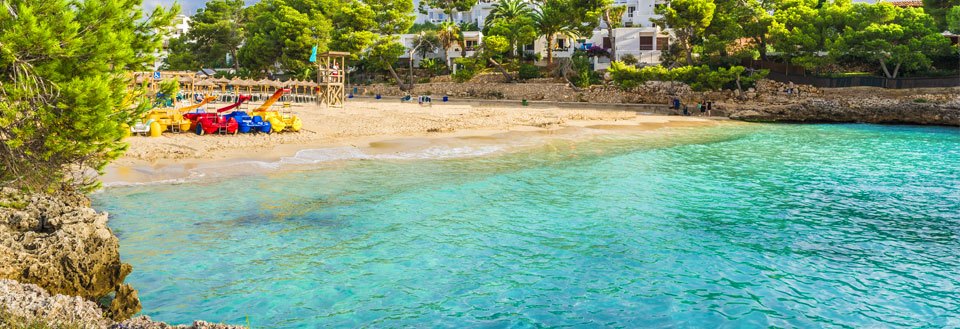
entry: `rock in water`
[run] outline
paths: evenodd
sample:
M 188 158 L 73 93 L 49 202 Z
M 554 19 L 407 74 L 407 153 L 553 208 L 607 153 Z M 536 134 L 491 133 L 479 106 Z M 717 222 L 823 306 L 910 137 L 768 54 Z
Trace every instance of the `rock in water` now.
M 54 294 L 78 296 L 91 301 L 96 301 L 112 292 L 116 292 L 116 297 L 110 307 L 110 317 L 116 319 L 128 318 L 142 308 L 132 287 L 122 285 L 123 280 L 132 270 L 131 265 L 121 263 L 119 255 L 119 241 L 107 225 L 107 213 L 98 213 L 90 207 L 88 199 L 83 195 L 72 193 L 24 195 L 14 189 L 4 188 L 0 190 L 0 278 L 35 284 Z

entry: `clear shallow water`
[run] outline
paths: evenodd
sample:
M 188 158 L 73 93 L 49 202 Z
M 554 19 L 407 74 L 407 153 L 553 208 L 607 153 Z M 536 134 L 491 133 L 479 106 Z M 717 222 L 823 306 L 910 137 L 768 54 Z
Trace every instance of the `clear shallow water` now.
M 862 125 L 737 125 L 718 128 L 680 129 L 662 138 L 646 134 L 598 137 L 586 142 L 557 141 L 529 152 L 482 158 L 404 161 L 345 161 L 320 165 L 317 170 L 204 183 L 111 188 L 95 195 L 95 207 L 112 213 L 110 224 L 121 239 L 121 257 L 135 267 L 128 279 L 139 291 L 147 316 L 182 324 L 197 319 L 252 325 L 258 328 L 369 327 L 761 327 L 960 326 L 960 132 L 955 128 L 897 127 Z

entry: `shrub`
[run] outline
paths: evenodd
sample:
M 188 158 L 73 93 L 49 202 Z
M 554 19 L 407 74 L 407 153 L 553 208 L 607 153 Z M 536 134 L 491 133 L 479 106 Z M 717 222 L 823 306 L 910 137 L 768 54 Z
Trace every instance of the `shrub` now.
M 621 56 L 621 59 L 620 59 L 623 63 L 627 65 L 634 66 L 639 63 L 639 61 L 634 55 L 630 54 L 628 54 Z
M 614 83 L 622 89 L 628 89 L 636 87 L 648 81 L 673 81 L 686 83 L 695 91 L 730 89 L 736 89 L 738 80 L 742 89 L 754 86 L 756 81 L 766 76 L 769 71 L 765 70 L 756 71 L 750 74 L 745 75 L 746 68 L 739 66 L 734 66 L 726 68 L 711 69 L 708 65 L 694 66 L 683 66 L 672 69 L 668 69 L 661 66 L 651 66 L 638 69 L 620 62 L 613 62 L 608 70 Z
M 523 64 L 519 67 L 518 74 L 519 79 L 529 79 L 540 78 L 541 76 L 540 68 L 535 65 L 529 64 Z
M 445 63 L 441 60 L 433 58 L 423 59 L 419 64 L 420 68 L 428 71 L 431 75 L 431 76 L 443 74 L 443 72 L 447 69 Z
M 593 84 L 598 84 L 601 82 L 599 74 L 593 70 L 591 61 L 587 53 L 582 51 L 576 51 L 571 60 L 571 64 L 574 75 L 570 80 L 576 87 L 585 88 Z
M 456 82 L 461 83 L 468 81 L 474 77 L 475 75 L 479 73 L 483 66 L 482 64 L 478 63 L 478 60 L 474 58 L 459 58 L 454 61 L 459 66 L 455 73 L 451 75 L 452 79 Z

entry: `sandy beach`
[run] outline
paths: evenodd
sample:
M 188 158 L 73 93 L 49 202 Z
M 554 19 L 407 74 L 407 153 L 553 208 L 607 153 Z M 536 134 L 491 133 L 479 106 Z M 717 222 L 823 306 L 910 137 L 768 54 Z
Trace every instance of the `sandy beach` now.
M 131 136 L 127 140 L 130 146 L 125 155 L 110 166 L 103 178 L 106 183 L 123 182 L 153 182 L 184 177 L 184 172 L 200 167 L 208 167 L 245 161 L 276 161 L 286 157 L 294 157 L 304 150 L 347 148 L 361 150 L 366 154 L 404 154 L 439 147 L 461 150 L 468 148 L 479 149 L 519 145 L 516 140 L 524 139 L 524 145 L 552 138 L 581 134 L 586 130 L 593 134 L 603 134 L 647 131 L 668 127 L 691 127 L 733 124 L 714 118 L 647 115 L 636 112 L 604 109 L 573 109 L 550 107 L 523 107 L 518 103 L 515 107 L 499 104 L 469 103 L 450 104 L 438 103 L 428 106 L 391 100 L 349 100 L 343 108 L 323 108 L 310 104 L 292 104 L 290 110 L 304 121 L 301 132 L 286 132 L 270 134 L 207 135 L 165 133 L 160 137 Z M 246 110 L 259 104 L 244 104 Z

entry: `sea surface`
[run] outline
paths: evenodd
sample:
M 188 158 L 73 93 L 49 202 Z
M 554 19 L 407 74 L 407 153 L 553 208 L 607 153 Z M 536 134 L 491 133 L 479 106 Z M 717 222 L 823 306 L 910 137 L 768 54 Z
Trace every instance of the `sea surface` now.
M 816 327 L 960 327 L 960 132 L 957 128 L 865 125 L 789 125 L 733 124 L 709 128 L 678 128 L 555 140 L 519 151 L 477 156 L 400 159 L 337 156 L 301 169 L 174 184 L 111 187 L 94 195 L 95 208 L 110 213 L 110 225 L 120 238 L 122 259 L 135 267 L 127 281 L 139 290 L 146 316 L 182 325 L 198 319 L 267 328 L 365 327 L 577 327 L 699 327 L 703 328 Z

